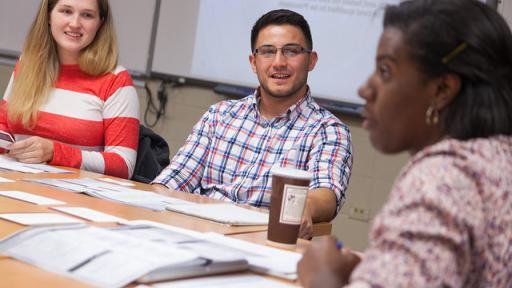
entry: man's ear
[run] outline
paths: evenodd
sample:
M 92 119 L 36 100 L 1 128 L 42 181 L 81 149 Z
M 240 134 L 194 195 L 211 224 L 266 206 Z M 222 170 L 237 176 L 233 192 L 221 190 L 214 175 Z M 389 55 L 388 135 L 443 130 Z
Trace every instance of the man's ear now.
M 312 71 L 316 65 L 316 64 L 318 60 L 318 56 L 317 52 L 313 51 L 312 51 L 309 56 L 308 71 Z
M 254 54 L 250 54 L 249 57 L 249 61 L 252 69 L 254 73 L 257 73 L 255 59 L 256 61 L 255 57 L 256 58 Z
M 442 110 L 444 108 L 449 104 L 459 95 L 461 88 L 461 80 L 459 76 L 452 73 L 448 73 L 440 77 L 438 82 L 437 89 L 434 101 L 435 105 L 438 110 Z

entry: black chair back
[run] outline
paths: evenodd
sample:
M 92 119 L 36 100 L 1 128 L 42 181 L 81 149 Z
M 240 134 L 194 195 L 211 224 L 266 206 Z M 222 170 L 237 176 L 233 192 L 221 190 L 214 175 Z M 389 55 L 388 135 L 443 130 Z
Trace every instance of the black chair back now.
M 170 162 L 169 147 L 165 139 L 148 128 L 143 125 L 140 125 L 139 134 L 139 142 L 136 163 L 132 177 L 132 180 L 145 183 L 151 182 Z

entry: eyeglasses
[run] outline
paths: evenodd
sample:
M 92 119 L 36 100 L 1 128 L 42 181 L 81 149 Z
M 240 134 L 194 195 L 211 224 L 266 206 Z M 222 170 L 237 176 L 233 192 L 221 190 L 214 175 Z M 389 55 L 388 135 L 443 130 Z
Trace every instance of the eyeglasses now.
M 260 55 L 261 57 L 269 59 L 274 58 L 277 53 L 278 50 L 281 50 L 281 53 L 287 58 L 292 58 L 304 53 L 310 53 L 313 51 L 311 50 L 303 47 L 299 45 L 291 44 L 290 45 L 286 45 L 280 48 L 278 48 L 272 45 L 267 45 L 259 46 L 261 47 L 255 49 L 253 53 L 256 55 Z

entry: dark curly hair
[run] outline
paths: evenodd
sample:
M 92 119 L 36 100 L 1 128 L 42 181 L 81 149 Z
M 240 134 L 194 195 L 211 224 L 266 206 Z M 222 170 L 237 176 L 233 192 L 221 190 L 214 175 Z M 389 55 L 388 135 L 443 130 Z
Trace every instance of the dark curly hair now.
M 293 11 L 285 9 L 279 9 L 277 10 L 273 10 L 268 12 L 259 18 L 254 25 L 251 32 L 251 48 L 253 52 L 255 48 L 255 44 L 260 31 L 264 28 L 270 25 L 291 25 L 300 28 L 303 33 L 306 40 L 307 48 L 313 50 L 313 43 L 310 28 L 308 23 L 302 15 Z

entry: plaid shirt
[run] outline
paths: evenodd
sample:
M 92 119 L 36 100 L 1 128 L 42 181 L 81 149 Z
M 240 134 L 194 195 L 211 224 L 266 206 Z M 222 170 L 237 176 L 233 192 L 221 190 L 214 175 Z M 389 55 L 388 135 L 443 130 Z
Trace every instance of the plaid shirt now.
M 198 123 L 194 126 L 193 131 L 171 162 L 153 182 L 165 185 L 171 189 L 205 195 L 217 199 L 228 199 L 234 202 L 247 204 L 259 207 L 268 207 L 270 203 L 271 187 L 271 169 L 275 164 L 284 167 L 294 167 L 311 172 L 313 176 L 309 189 L 322 188 L 330 189 L 335 192 L 337 213 L 345 200 L 345 193 L 351 173 L 352 161 L 350 134 L 347 126 L 329 112 L 318 105 L 308 93 L 285 113 L 270 120 L 265 119 L 259 112 L 257 90 L 254 94 L 239 100 L 224 101 L 211 106 Z

